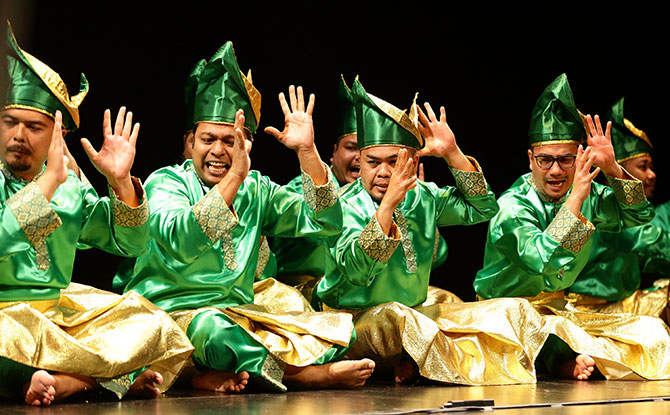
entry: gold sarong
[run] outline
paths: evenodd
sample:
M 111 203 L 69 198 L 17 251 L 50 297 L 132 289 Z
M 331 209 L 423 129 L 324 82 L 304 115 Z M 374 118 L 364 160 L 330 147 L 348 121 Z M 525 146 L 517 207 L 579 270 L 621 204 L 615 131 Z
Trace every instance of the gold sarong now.
M 133 291 L 120 295 L 72 282 L 67 289 L 62 290 L 60 299 L 28 302 L 0 302 L 0 332 L 2 336 L 0 343 L 0 355 L 27 366 L 51 371 L 78 374 L 95 378 L 104 387 L 111 390 L 121 397 L 131 387 L 124 375 L 147 366 L 163 375 L 164 383 L 159 386 L 162 392 L 170 387 L 193 352 L 193 347 L 184 333 L 166 313 Z

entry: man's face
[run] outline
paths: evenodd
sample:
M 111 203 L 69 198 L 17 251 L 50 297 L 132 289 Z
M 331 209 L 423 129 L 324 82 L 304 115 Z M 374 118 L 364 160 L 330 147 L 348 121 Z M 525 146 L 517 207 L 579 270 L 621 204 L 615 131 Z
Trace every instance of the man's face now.
M 554 161 L 550 168 L 546 169 L 540 168 L 534 157 L 540 155 L 557 157 L 566 156 L 576 156 L 578 147 L 578 144 L 550 144 L 534 147 L 532 151 L 528 150 L 529 161 L 533 179 L 536 186 L 548 197 L 554 199 L 558 199 L 566 194 L 573 182 L 576 168 L 576 164 L 568 168 L 561 168 L 558 161 Z
M 192 157 L 192 152 L 194 144 L 194 134 L 193 130 L 190 130 L 186 131 L 183 137 L 183 152 L 182 154 L 184 159 L 191 159 Z
M 229 171 L 232 163 L 232 153 L 234 142 L 234 127 L 230 125 L 205 122 L 201 122 L 197 124 L 194 135 L 194 143 L 192 153 L 193 166 L 196 172 L 206 185 L 212 187 L 218 183 Z
M 357 133 L 347 135 L 340 139 L 338 143 L 334 146 L 333 156 L 331 159 L 333 173 L 340 184 L 353 183 L 360 175 L 360 152 L 357 146 Z
M 398 152 L 405 147 L 392 145 L 386 145 L 384 146 L 377 146 L 371 147 L 361 150 L 360 154 L 361 158 L 360 171 L 360 175 L 363 187 L 377 203 L 380 203 L 388 188 L 389 182 L 398 157 Z M 409 149 L 411 158 L 414 154 L 415 150 Z
M 40 173 L 47 158 L 55 121 L 48 116 L 36 111 L 25 109 L 8 109 L 0 112 L 0 158 L 14 174 L 27 180 L 31 180 L 36 175 Z
M 621 166 L 627 171 L 633 176 L 643 182 L 645 194 L 648 199 L 652 199 L 654 194 L 655 187 L 656 175 L 653 169 L 653 164 L 652 159 L 648 154 L 621 162 Z

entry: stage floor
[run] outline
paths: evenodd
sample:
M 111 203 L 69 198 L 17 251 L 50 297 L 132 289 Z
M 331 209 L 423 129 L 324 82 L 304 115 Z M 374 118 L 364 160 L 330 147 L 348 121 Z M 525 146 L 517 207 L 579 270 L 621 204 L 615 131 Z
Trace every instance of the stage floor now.
M 111 415 L 130 414 L 134 415 L 221 414 L 281 414 L 304 415 L 335 414 L 373 414 L 380 415 L 405 414 L 409 411 L 438 409 L 448 401 L 493 399 L 496 406 L 534 404 L 555 404 L 547 407 L 526 408 L 494 409 L 497 414 L 623 414 L 670 413 L 670 381 L 654 381 L 640 382 L 599 380 L 586 382 L 570 381 L 542 381 L 532 385 L 493 386 L 477 387 L 432 385 L 410 386 L 401 386 L 373 383 L 356 390 L 338 390 L 294 391 L 282 394 L 256 393 L 229 395 L 178 389 L 174 389 L 155 400 L 135 400 L 117 401 L 97 399 L 93 401 L 71 400 L 41 408 L 5 403 L 0 404 L 0 414 L 90 414 Z M 648 401 L 609 403 L 604 402 L 610 400 L 644 400 Z M 570 403 L 567 407 L 559 404 Z

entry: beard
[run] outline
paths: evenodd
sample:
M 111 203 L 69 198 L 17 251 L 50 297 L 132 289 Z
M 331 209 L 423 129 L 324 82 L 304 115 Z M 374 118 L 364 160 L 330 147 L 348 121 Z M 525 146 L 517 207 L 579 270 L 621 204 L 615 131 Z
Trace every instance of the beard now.
M 15 145 L 11 146 L 8 146 L 6 150 L 5 156 L 3 161 L 8 167 L 11 171 L 18 172 L 23 172 L 28 171 L 31 167 L 30 161 L 29 157 L 26 157 L 31 155 L 31 151 L 22 146 Z

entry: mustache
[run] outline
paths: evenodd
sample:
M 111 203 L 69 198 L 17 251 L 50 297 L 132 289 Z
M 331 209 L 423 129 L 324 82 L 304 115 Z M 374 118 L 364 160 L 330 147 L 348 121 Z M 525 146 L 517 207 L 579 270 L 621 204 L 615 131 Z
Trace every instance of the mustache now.
M 33 153 L 26 147 L 21 145 L 14 144 L 14 145 L 7 146 L 7 151 L 9 152 L 13 152 L 25 154 L 29 155 Z

